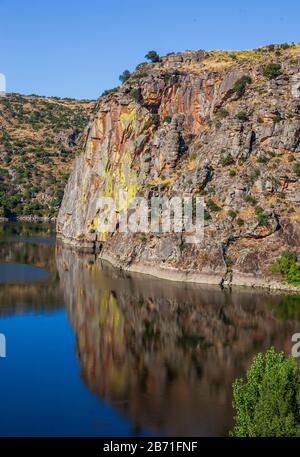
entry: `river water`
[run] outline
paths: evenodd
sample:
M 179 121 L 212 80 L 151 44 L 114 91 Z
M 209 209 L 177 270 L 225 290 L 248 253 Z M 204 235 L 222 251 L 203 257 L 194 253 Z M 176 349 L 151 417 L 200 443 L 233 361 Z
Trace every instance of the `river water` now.
M 55 243 L 54 227 L 44 225 L 8 223 L 0 225 L 0 334 L 4 335 L 6 343 L 6 358 L 0 358 L 0 436 L 227 436 L 233 422 L 232 398 L 232 381 L 244 375 L 254 355 L 273 345 L 289 354 L 292 346 L 291 336 L 300 331 L 300 297 L 239 288 L 223 291 L 217 288 L 167 282 L 145 276 L 125 274 L 105 264 L 95 262 L 94 256 L 73 251 Z

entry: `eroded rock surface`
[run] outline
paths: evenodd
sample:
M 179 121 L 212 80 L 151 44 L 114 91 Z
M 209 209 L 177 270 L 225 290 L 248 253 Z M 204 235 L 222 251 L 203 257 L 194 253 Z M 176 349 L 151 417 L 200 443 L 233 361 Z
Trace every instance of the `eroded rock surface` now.
M 161 58 L 160 62 L 140 64 L 127 82 L 117 90 L 99 99 L 95 118 L 89 128 L 84 151 L 76 161 L 66 189 L 57 224 L 58 235 L 64 242 L 92 248 L 100 257 L 108 259 L 119 267 L 159 275 L 167 278 L 221 284 L 238 284 L 281 287 L 280 278 L 272 276 L 269 268 L 275 257 L 285 249 L 298 252 L 300 233 L 299 221 L 300 217 L 300 110 L 298 89 L 300 69 L 300 47 L 294 46 L 277 52 L 272 52 L 266 48 L 232 53 L 199 51 L 174 54 Z M 189 245 L 181 234 L 123 234 L 118 228 L 112 233 L 103 234 L 100 229 L 105 214 L 99 203 L 101 195 L 112 197 L 118 202 L 119 190 L 127 193 L 126 205 L 135 197 L 200 195 L 204 196 L 206 207 L 205 235 L 203 242 Z M 281 64 L 281 74 L 270 80 L 264 76 L 264 67 L 273 61 Z M 251 79 L 240 92 L 236 90 L 236 83 L 244 74 Z M 124 204 L 119 201 L 117 211 L 122 212 Z M 257 208 L 261 209 L 262 218 L 258 217 Z

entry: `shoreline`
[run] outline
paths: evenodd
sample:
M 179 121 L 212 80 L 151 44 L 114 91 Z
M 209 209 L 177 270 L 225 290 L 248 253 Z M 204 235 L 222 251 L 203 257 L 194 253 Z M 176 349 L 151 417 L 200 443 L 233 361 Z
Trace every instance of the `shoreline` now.
M 0 217 L 0 223 L 3 222 L 48 222 L 55 223 L 57 219 L 57 217 L 39 216 L 19 216 L 15 218 L 7 217 Z
M 234 273 L 231 281 L 227 282 L 221 274 L 208 274 L 189 271 L 182 271 L 177 269 L 165 268 L 150 265 L 140 264 L 135 264 L 127 266 L 119 265 L 110 255 L 106 254 L 102 255 L 100 254 L 97 258 L 97 260 L 109 262 L 114 268 L 118 268 L 126 272 L 145 275 L 173 282 L 181 282 L 187 284 L 195 284 L 211 286 L 217 286 L 222 289 L 226 289 L 234 287 L 241 287 L 251 289 L 262 289 L 272 291 L 281 291 L 290 292 L 296 294 L 300 294 L 300 287 L 294 286 L 276 281 L 268 281 L 262 278 L 256 278 L 239 274 L 236 274 L 236 279 L 234 279 Z
M 205 286 L 217 286 L 221 289 L 228 289 L 238 287 L 250 289 L 259 289 L 268 290 L 274 292 L 289 292 L 293 294 L 300 294 L 300 286 L 295 286 L 287 284 L 274 280 L 269 280 L 239 273 L 232 271 L 232 276 L 230 281 L 226 280 L 226 274 L 222 275 L 221 273 L 212 274 L 206 273 L 200 273 L 193 271 L 185 271 L 177 269 L 167 268 L 162 268 L 158 266 L 138 263 L 129 265 L 120 264 L 114 257 L 107 253 L 99 252 L 98 254 L 95 250 L 95 244 L 87 241 L 80 242 L 73 240 L 66 240 L 62 238 L 60 234 L 57 234 L 57 242 L 61 243 L 65 248 L 73 249 L 87 253 L 93 253 L 96 257 L 96 261 L 102 261 L 107 262 L 115 268 L 125 272 L 139 274 L 173 282 L 177 282 L 187 284 L 197 284 Z

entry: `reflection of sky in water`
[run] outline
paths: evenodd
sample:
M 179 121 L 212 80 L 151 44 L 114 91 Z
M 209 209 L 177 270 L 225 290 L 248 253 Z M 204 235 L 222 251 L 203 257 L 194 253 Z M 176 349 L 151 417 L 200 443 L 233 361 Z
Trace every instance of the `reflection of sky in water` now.
M 23 264 L 12 263 L 2 264 L 0 262 L 0 284 L 9 284 L 24 283 L 47 280 L 48 274 L 44 269 Z
M 47 244 L 51 245 L 55 244 L 55 240 L 53 239 L 38 237 L 30 237 L 14 236 L 7 240 L 10 241 L 16 241 L 24 243 L 37 244 Z
M 127 419 L 106 402 L 93 396 L 81 380 L 79 363 L 75 355 L 75 338 L 65 314 L 62 310 L 50 313 L 14 315 L 0 319 L 0 330 L 5 334 L 7 342 L 7 359 L 0 359 L 0 402 L 1 406 L 0 423 L 0 436 L 85 436 L 118 435 L 129 436 L 134 433 L 132 425 Z
M 30 234 L 30 224 L 13 224 L 0 225 L 4 232 L 0 233 L 0 333 L 5 334 L 7 345 L 7 357 L 0 360 L 0 436 L 128 436 L 145 433 L 144 429 L 137 431 L 129 419 L 106 401 L 92 394 L 81 378 L 79 361 L 76 356 L 76 340 L 63 307 L 63 303 L 55 261 L 55 239 L 47 233 L 43 234 L 43 226 L 36 234 L 36 225 Z

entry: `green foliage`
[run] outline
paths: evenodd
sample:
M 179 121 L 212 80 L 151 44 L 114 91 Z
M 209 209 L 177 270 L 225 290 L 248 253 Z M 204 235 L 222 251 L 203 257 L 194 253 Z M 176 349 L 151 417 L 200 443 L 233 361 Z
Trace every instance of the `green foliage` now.
M 172 119 L 172 117 L 168 115 L 166 115 L 163 120 L 164 123 L 169 124 L 171 123 Z
M 234 170 L 230 170 L 229 172 L 229 176 L 232 177 L 236 176 L 236 171 Z
M 145 58 L 151 61 L 152 62 L 159 62 L 160 58 L 157 52 L 153 50 L 149 51 L 145 56 Z
M 281 65 L 276 63 L 270 63 L 264 67 L 263 72 L 264 77 L 271 80 L 277 78 L 281 73 Z
M 269 162 L 270 161 L 270 157 L 269 157 L 265 155 L 262 155 L 258 157 L 257 160 L 258 163 L 262 163 L 265 164 Z
M 278 189 L 279 184 L 278 180 L 275 176 L 271 176 L 270 179 L 272 183 L 273 187 L 273 188 L 276 192 Z M 283 198 L 285 198 L 285 194 L 283 193 L 278 193 L 278 197 Z
M 218 110 L 215 116 L 218 119 L 224 119 L 228 117 L 229 116 L 229 112 L 226 109 L 222 108 Z
M 288 43 L 283 43 L 279 45 L 282 50 L 286 50 L 290 48 L 291 46 L 292 48 L 292 45 Z
M 115 93 L 118 89 L 117 87 L 115 88 L 108 89 L 104 91 L 103 92 L 101 95 L 101 97 L 106 96 L 110 94 Z
M 283 295 L 280 303 L 272 305 L 274 317 L 279 320 L 286 321 L 291 320 L 296 320 L 300 322 L 300 295 Z
M 250 182 L 253 183 L 259 178 L 260 174 L 260 170 L 257 168 L 253 168 L 255 169 L 250 170 L 249 177 Z
M 237 225 L 239 226 L 243 226 L 244 224 L 244 220 L 240 218 L 239 217 L 236 221 Z
M 210 199 L 206 202 L 206 206 L 209 211 L 214 212 L 220 211 L 221 208 L 211 199 Z
M 211 220 L 211 216 L 208 210 L 206 209 L 204 209 L 204 220 Z
M 258 205 L 255 209 L 255 212 L 258 223 L 261 226 L 267 226 L 268 224 L 268 216 L 265 214 L 263 209 L 259 206 Z
M 273 118 L 273 123 L 276 124 L 280 123 L 282 119 L 280 114 L 278 113 L 279 114 L 275 114 Z
M 227 268 L 226 267 L 227 272 L 233 271 L 232 270 L 233 262 L 232 258 L 228 255 L 226 254 L 224 257 L 225 264 Z
M 269 52 L 274 52 L 275 50 L 275 44 L 269 44 L 271 45 L 267 45 L 266 47 Z
M 231 435 L 237 437 L 300 437 L 300 368 L 292 356 L 286 359 L 283 353 L 277 352 L 273 347 L 266 352 L 265 356 L 260 353 L 256 355 L 250 367 L 247 372 L 245 379 L 237 379 L 233 384 L 233 405 L 235 412 L 234 423 L 234 427 Z
M 138 80 L 144 78 L 148 76 L 148 73 L 146 72 L 137 72 L 133 74 L 132 74 L 131 78 L 133 79 L 131 80 Z
M 234 159 L 233 158 L 230 153 L 228 154 L 224 157 L 221 160 L 222 167 L 223 166 L 229 166 L 235 163 Z
M 139 102 L 141 98 L 141 92 L 139 88 L 132 88 L 130 92 L 131 97 L 137 102 Z
M 138 236 L 141 242 L 145 242 L 147 239 L 146 235 L 144 234 L 146 233 L 140 233 Z
M 160 124 L 160 118 L 159 114 L 155 113 L 153 113 L 151 119 L 152 119 L 152 123 L 157 126 Z
M 235 83 L 233 87 L 233 92 L 235 92 L 240 98 L 245 93 L 247 85 L 252 83 L 251 77 L 247 75 L 244 75 L 238 79 Z
M 130 78 L 131 74 L 129 71 L 130 70 L 124 70 L 122 74 L 119 76 L 119 80 L 123 83 L 124 83 Z
M 245 202 L 249 203 L 254 206 L 255 204 L 256 206 L 257 201 L 255 197 L 250 194 L 246 195 L 244 198 Z
M 300 285 L 300 262 L 297 256 L 290 251 L 288 250 L 282 252 L 282 253 L 275 261 L 271 267 L 271 271 L 275 273 L 278 272 L 283 276 L 283 280 L 289 284 L 293 285 L 298 286 Z
M 240 111 L 242 112 L 239 112 L 236 116 L 237 119 L 243 122 L 247 122 L 249 120 L 249 116 L 248 115 L 245 111 Z
M 293 168 L 294 174 L 295 172 L 297 176 L 300 176 L 300 163 L 295 163 L 297 164 L 294 164 Z
M 163 74 L 163 76 L 165 84 L 168 84 L 170 80 L 175 73 L 169 73 L 167 72 Z
M 0 146 L 2 150 L 2 161 L 0 175 L 0 206 L 6 217 L 36 215 L 46 215 L 56 216 L 60 201 L 59 195 L 54 197 L 55 191 L 63 187 L 65 183 L 64 177 L 69 170 L 72 161 L 81 144 L 80 134 L 88 123 L 89 115 L 92 110 L 92 104 L 77 100 L 72 103 L 60 103 L 58 98 L 30 97 L 7 94 L 7 103 L 0 102 L 0 124 L 2 118 L 9 119 L 10 131 L 3 128 L 0 134 Z M 44 130 L 43 132 L 32 135 L 32 128 Z M 22 137 L 18 134 L 22 129 Z M 53 199 L 55 207 L 51 204 Z
M 228 215 L 232 220 L 236 218 L 237 214 L 234 210 L 229 210 L 228 213 Z

